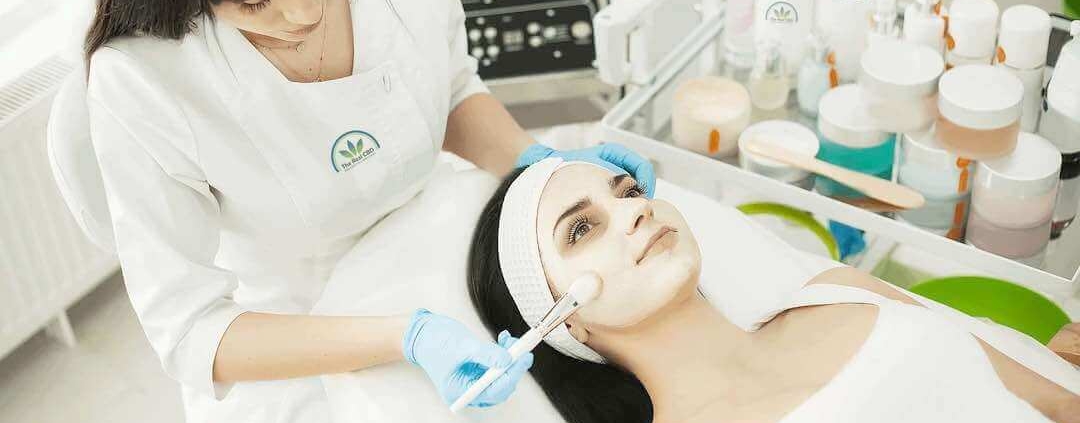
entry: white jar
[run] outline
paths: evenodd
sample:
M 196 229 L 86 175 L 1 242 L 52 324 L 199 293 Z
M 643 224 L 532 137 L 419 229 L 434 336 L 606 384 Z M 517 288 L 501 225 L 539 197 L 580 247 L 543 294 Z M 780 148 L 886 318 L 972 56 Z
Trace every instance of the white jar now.
M 977 160 L 991 159 L 1009 154 L 1016 145 L 1022 111 L 1023 85 L 1017 77 L 1002 68 L 986 65 L 969 65 L 950 70 L 940 77 L 938 99 L 939 118 L 936 123 L 935 134 L 937 142 L 962 157 Z
M 934 142 L 932 131 L 928 132 L 904 134 L 900 148 L 899 167 L 897 173 L 898 182 L 919 192 L 926 198 L 926 203 L 923 207 L 899 212 L 900 218 L 912 224 L 958 240 L 963 237 L 971 190 L 970 184 L 975 162 L 962 159 Z
M 978 212 L 988 222 L 998 227 L 1019 229 L 1038 227 L 1049 223 L 1053 212 L 1059 185 L 1059 176 L 1062 160 L 1061 155 L 1055 147 L 1043 137 L 1029 133 L 1021 133 L 1015 150 L 1009 156 L 978 162 L 973 183 L 972 209 Z
M 944 61 L 940 55 L 928 47 L 893 39 L 880 39 L 862 55 L 859 83 L 863 93 L 868 115 L 878 128 L 890 132 L 915 132 L 927 130 L 937 117 L 937 99 L 938 81 L 944 70 Z
M 720 77 L 705 76 L 688 80 L 678 87 L 674 95 L 672 115 L 672 135 L 675 145 L 698 153 L 715 157 L 733 156 L 736 151 L 738 137 L 750 122 L 752 109 L 750 95 L 744 86 L 733 80 Z
M 783 120 L 768 120 L 753 124 L 744 130 L 739 139 L 739 162 L 741 167 L 752 172 L 783 182 L 793 184 L 806 189 L 812 189 L 813 179 L 811 173 L 770 159 L 753 154 L 746 149 L 746 144 L 750 142 L 761 142 L 781 147 L 806 156 L 813 157 L 817 155 L 819 147 L 819 142 L 816 134 L 808 128 L 795 122 Z

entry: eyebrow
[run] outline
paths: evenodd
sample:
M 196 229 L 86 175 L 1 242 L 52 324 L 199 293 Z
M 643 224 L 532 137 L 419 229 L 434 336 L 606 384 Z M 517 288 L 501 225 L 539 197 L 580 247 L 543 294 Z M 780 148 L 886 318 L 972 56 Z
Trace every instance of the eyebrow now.
M 571 215 L 580 211 L 591 205 L 591 200 L 588 198 L 582 198 L 569 208 L 562 213 L 558 218 L 553 228 L 552 232 L 553 236 L 563 220 Z
M 609 183 L 610 189 L 614 189 L 620 185 L 623 180 L 631 176 L 628 174 L 620 174 L 616 175 L 610 179 Z

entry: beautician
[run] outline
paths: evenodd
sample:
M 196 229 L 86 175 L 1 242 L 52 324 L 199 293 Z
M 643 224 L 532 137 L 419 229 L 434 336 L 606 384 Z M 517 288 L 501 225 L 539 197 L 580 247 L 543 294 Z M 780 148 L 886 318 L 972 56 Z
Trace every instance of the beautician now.
M 86 40 L 87 93 L 92 139 L 104 180 L 127 291 L 149 341 L 170 376 L 180 382 L 189 422 L 330 422 L 326 394 L 317 375 L 350 371 L 404 359 L 422 368 L 442 397 L 451 402 L 465 389 L 477 366 L 508 366 L 509 336 L 492 343 L 452 319 L 422 310 L 402 316 L 332 317 L 308 315 L 336 262 L 369 228 L 422 190 L 433 169 L 440 149 L 452 152 L 499 176 L 518 166 L 556 155 L 627 171 L 651 188 L 655 179 L 649 163 L 623 147 L 608 144 L 564 153 L 535 144 L 476 76 L 476 61 L 467 54 L 461 0 L 101 0 Z M 532 361 L 522 359 L 471 405 L 493 405 L 505 400 Z M 402 262 L 400 266 L 422 266 L 423 262 Z

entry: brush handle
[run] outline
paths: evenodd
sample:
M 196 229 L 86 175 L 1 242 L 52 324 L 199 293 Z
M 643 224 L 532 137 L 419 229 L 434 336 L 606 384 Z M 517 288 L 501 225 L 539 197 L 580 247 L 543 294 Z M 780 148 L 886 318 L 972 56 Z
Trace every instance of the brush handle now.
M 770 143 L 755 139 L 744 146 L 749 152 L 827 177 L 852 188 L 870 197 L 903 209 L 913 209 L 921 207 L 925 204 L 925 198 L 917 191 L 893 182 L 840 167 L 790 150 Z
M 543 340 L 543 335 L 541 330 L 534 328 L 529 331 L 516 342 L 507 349 L 512 359 L 511 364 L 506 367 L 499 368 L 491 367 L 459 397 L 450 407 L 450 411 L 454 413 L 458 413 L 474 400 L 489 386 L 497 379 L 505 373 L 507 369 L 523 355 L 529 352 L 537 346 Z

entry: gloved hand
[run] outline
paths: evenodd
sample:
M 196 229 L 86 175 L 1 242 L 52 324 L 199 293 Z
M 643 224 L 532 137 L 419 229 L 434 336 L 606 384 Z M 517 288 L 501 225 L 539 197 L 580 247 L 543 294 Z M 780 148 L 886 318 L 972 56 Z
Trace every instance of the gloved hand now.
M 522 167 L 530 165 L 549 157 L 559 157 L 569 161 L 585 161 L 599 165 L 618 173 L 630 173 L 645 192 L 646 197 L 652 198 L 655 191 L 655 182 L 656 178 L 654 168 L 649 161 L 624 146 L 617 144 L 607 143 L 588 148 L 566 151 L 555 150 L 537 143 L 530 146 L 519 156 L 515 167 Z
M 403 350 L 406 360 L 421 367 L 431 380 L 446 403 L 451 404 L 467 390 L 489 367 L 510 367 L 512 359 L 506 349 L 517 340 L 504 331 L 499 336 L 499 344 L 479 339 L 467 328 L 456 320 L 421 309 L 414 313 L 403 339 Z M 469 405 L 475 407 L 487 407 L 504 402 L 513 392 L 517 384 L 534 362 L 530 352 L 514 361 L 512 366 Z

